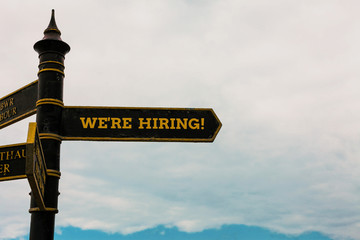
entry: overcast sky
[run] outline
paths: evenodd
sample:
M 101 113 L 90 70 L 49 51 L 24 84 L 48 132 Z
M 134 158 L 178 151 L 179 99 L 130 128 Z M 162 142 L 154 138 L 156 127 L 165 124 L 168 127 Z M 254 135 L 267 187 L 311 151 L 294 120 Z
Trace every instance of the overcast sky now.
M 37 79 L 38 54 L 33 50 L 34 43 L 41 39 L 50 19 L 51 9 L 55 8 L 57 25 L 62 32 L 62 39 L 72 47 L 65 60 L 64 103 L 68 106 L 174 107 L 213 108 L 224 125 L 213 143 L 62 142 L 59 212 L 56 217 L 57 228 L 69 226 L 113 232 L 129 233 L 162 224 L 177 227 L 185 231 L 198 231 L 227 224 L 243 224 L 264 227 L 283 233 L 296 234 L 311 230 L 320 231 L 333 237 L 360 239 L 360 70 L 360 27 L 359 2 L 354 0 L 271 0 L 227 0 L 191 1 L 187 0 L 69 1 L 33 1 L 5 0 L 0 2 L 0 49 L 1 97 Z M 0 237 L 19 237 L 29 231 L 29 183 L 25 180 L 0 182 Z M 0 130 L 0 145 L 26 142 L 28 122 L 36 120 L 32 117 Z

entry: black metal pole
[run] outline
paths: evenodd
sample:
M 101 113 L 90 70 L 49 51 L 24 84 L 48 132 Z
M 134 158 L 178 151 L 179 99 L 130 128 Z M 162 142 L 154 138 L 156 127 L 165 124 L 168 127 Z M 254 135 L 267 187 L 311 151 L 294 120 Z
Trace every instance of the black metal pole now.
M 61 137 L 59 134 L 61 117 L 63 106 L 63 92 L 64 62 L 65 54 L 69 52 L 70 48 L 68 44 L 62 41 L 60 37 L 61 33 L 56 25 L 54 14 L 54 10 L 52 10 L 52 14 L 49 26 L 44 32 L 44 38 L 35 44 L 34 49 L 39 53 L 39 70 L 38 75 L 39 81 L 38 90 L 38 100 L 36 104 L 37 110 L 36 120 L 42 145 L 47 168 L 47 177 L 45 187 L 44 200 L 46 208 L 43 212 L 37 206 L 33 195 L 31 196 L 30 211 L 31 215 L 30 234 L 29 240 L 50 240 L 54 239 L 55 220 L 55 215 L 58 211 L 58 188 L 60 176 L 60 151 Z

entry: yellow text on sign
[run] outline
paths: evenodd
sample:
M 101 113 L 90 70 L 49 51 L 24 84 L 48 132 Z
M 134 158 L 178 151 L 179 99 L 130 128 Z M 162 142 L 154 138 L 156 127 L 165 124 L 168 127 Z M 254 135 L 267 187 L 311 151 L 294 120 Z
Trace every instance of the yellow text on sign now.
M 9 166 L 10 168 L 10 164 L 0 164 L 0 174 L 5 175 L 7 175 L 7 173 L 10 173 Z
M 131 123 L 132 119 L 133 118 L 122 118 L 102 117 L 98 117 L 100 118 L 95 117 L 89 118 L 91 117 L 84 118 L 86 117 L 80 117 L 80 118 L 83 128 L 88 128 L 92 129 L 96 128 L 101 129 L 109 129 L 107 128 L 116 129 L 131 129 L 132 127 Z
M 23 150 L 7 151 L 1 151 L 0 154 L 0 174 L 6 176 L 4 175 L 10 174 L 11 170 L 10 165 L 9 163 L 4 163 L 5 161 L 9 161 L 18 159 L 22 158 L 26 158 L 25 149 L 21 149 Z
M 9 118 L 17 114 L 16 106 L 15 108 L 14 105 L 14 99 L 12 98 L 10 98 L 5 100 L 1 102 L 0 103 L 0 122 Z
M 138 123 L 138 129 L 169 129 L 173 130 L 178 129 L 190 129 L 194 130 L 199 129 L 204 129 L 204 118 L 137 118 L 136 120 Z M 81 124 L 84 129 L 132 129 L 134 124 L 133 123 L 133 118 L 125 118 L 103 117 L 80 117 Z
M 14 99 L 12 98 L 10 98 L 5 100 L 1 102 L 0 103 L 0 111 L 2 111 L 2 110 L 10 107 L 14 105 Z

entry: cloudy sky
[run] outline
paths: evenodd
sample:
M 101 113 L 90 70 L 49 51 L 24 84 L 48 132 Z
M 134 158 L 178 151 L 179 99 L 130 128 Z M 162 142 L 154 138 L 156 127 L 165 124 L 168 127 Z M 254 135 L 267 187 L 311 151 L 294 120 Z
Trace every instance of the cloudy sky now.
M 298 234 L 308 231 L 318 231 L 337 239 L 360 239 L 360 104 L 360 27 L 359 2 L 354 0 L 271 0 L 213 0 L 203 1 L 176 0 L 72 1 L 33 1 L 5 0 L 0 2 L 0 49 L 1 97 L 37 79 L 38 54 L 33 50 L 33 44 L 41 39 L 50 19 L 51 9 L 55 8 L 57 25 L 62 32 L 62 39 L 72 47 L 65 60 L 64 104 L 70 106 L 174 107 L 213 108 L 223 125 L 214 143 L 62 142 L 59 212 L 56 218 L 57 229 L 68 226 L 114 233 L 132 233 L 162 224 L 190 232 L 219 227 L 224 224 L 243 224 L 262 227 L 281 233 Z M 27 234 L 29 227 L 29 186 L 26 180 L 0 182 L 0 236 L 5 238 L 18 237 Z M 0 145 L 26 142 L 28 122 L 36 120 L 33 116 L 0 131 Z

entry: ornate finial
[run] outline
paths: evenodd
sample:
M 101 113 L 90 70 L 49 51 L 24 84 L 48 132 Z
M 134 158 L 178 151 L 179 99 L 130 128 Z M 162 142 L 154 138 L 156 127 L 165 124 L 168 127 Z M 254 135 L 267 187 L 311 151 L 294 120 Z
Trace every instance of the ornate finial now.
M 50 39 L 57 40 L 61 40 L 60 36 L 61 34 L 61 33 L 56 24 L 55 19 L 55 11 L 56 10 L 52 9 L 52 13 L 50 22 L 48 26 L 45 30 L 44 33 L 44 38 L 42 39 Z
M 55 51 L 63 54 L 64 55 L 70 51 L 70 46 L 60 38 L 61 33 L 57 27 L 55 20 L 54 14 L 54 10 L 52 10 L 52 14 L 50 22 L 48 26 L 45 30 L 43 39 L 35 43 L 34 48 L 40 55 L 46 52 L 51 51 Z

